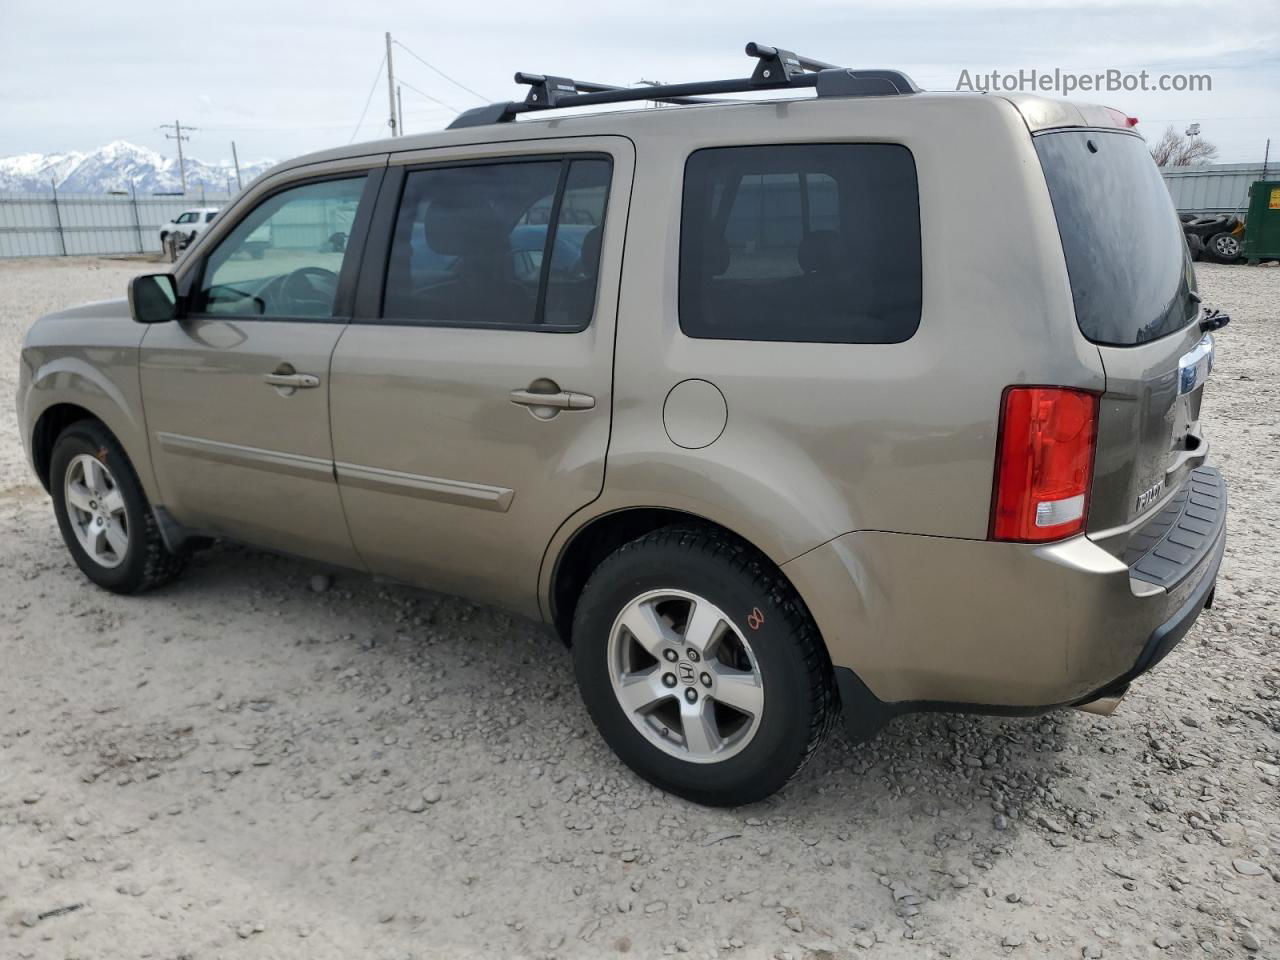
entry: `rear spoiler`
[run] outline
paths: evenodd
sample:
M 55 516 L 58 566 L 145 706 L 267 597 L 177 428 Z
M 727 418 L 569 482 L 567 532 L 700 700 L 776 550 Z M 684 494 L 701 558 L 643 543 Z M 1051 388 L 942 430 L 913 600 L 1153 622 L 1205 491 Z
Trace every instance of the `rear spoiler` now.
M 1122 111 L 1102 105 L 1044 98 L 1031 95 L 1008 94 L 1002 96 L 1016 108 L 1032 133 L 1054 128 L 1073 127 L 1132 129 L 1138 122 L 1138 118 L 1128 116 Z

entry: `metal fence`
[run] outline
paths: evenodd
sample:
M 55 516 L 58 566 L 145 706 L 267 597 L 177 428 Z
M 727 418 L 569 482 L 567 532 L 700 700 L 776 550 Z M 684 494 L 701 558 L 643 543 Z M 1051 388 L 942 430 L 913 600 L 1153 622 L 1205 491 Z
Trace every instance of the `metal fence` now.
M 1186 167 L 1164 167 L 1161 172 L 1179 213 L 1234 214 L 1242 217 L 1248 206 L 1249 185 L 1256 180 L 1265 179 L 1263 164 L 1212 164 Z M 1269 173 L 1273 176 L 1280 172 L 1280 167 L 1273 163 L 1268 166 Z
M 222 194 L 183 197 L 0 192 L 0 258 L 75 255 L 108 255 L 160 253 L 159 227 L 193 207 L 223 207 L 232 197 Z M 1178 212 L 1243 214 L 1247 207 L 1249 184 L 1264 177 L 1262 164 L 1216 164 L 1188 167 L 1168 167 L 1160 169 Z M 1272 175 L 1280 173 L 1280 165 L 1272 165 Z
M 198 207 L 221 208 L 230 198 L 224 194 L 207 194 L 203 196 L 147 196 L 46 193 L 0 193 L 0 258 L 76 255 L 121 255 L 161 252 L 159 227 L 187 210 Z

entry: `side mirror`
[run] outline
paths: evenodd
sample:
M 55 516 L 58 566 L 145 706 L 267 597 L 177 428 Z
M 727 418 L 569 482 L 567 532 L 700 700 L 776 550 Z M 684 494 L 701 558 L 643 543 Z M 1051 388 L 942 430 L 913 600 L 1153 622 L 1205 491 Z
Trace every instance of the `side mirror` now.
M 137 322 L 147 324 L 166 322 L 176 319 L 178 315 L 178 300 L 175 278 L 170 274 L 137 275 L 130 281 L 128 289 L 128 300 L 133 319 Z

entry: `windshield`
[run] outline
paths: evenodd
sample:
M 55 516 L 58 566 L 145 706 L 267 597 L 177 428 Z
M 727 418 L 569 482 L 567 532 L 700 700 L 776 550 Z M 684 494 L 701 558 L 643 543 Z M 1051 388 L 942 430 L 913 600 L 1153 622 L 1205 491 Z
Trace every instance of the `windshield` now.
M 1124 346 L 1147 342 L 1179 330 L 1196 317 L 1195 280 L 1178 217 L 1161 176 L 1141 138 L 1130 133 L 1071 130 L 1037 135 L 1035 140 L 1061 236 L 1079 326 L 1085 337 L 1098 344 Z

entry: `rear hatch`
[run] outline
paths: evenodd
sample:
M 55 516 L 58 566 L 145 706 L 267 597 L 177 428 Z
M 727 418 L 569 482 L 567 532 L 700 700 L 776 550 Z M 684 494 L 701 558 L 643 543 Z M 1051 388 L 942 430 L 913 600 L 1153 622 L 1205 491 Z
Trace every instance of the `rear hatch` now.
M 1120 557 L 1140 531 L 1119 529 L 1156 514 L 1181 494 L 1193 471 L 1203 463 L 1209 447 L 1200 427 L 1201 397 L 1212 361 L 1213 337 L 1200 331 L 1201 312 L 1194 271 L 1170 196 L 1143 140 L 1131 132 L 1075 128 L 1040 132 L 1034 138 L 1058 223 L 1080 331 L 1099 348 L 1107 390 L 1100 400 L 1097 445 L 1088 516 L 1088 533 Z

